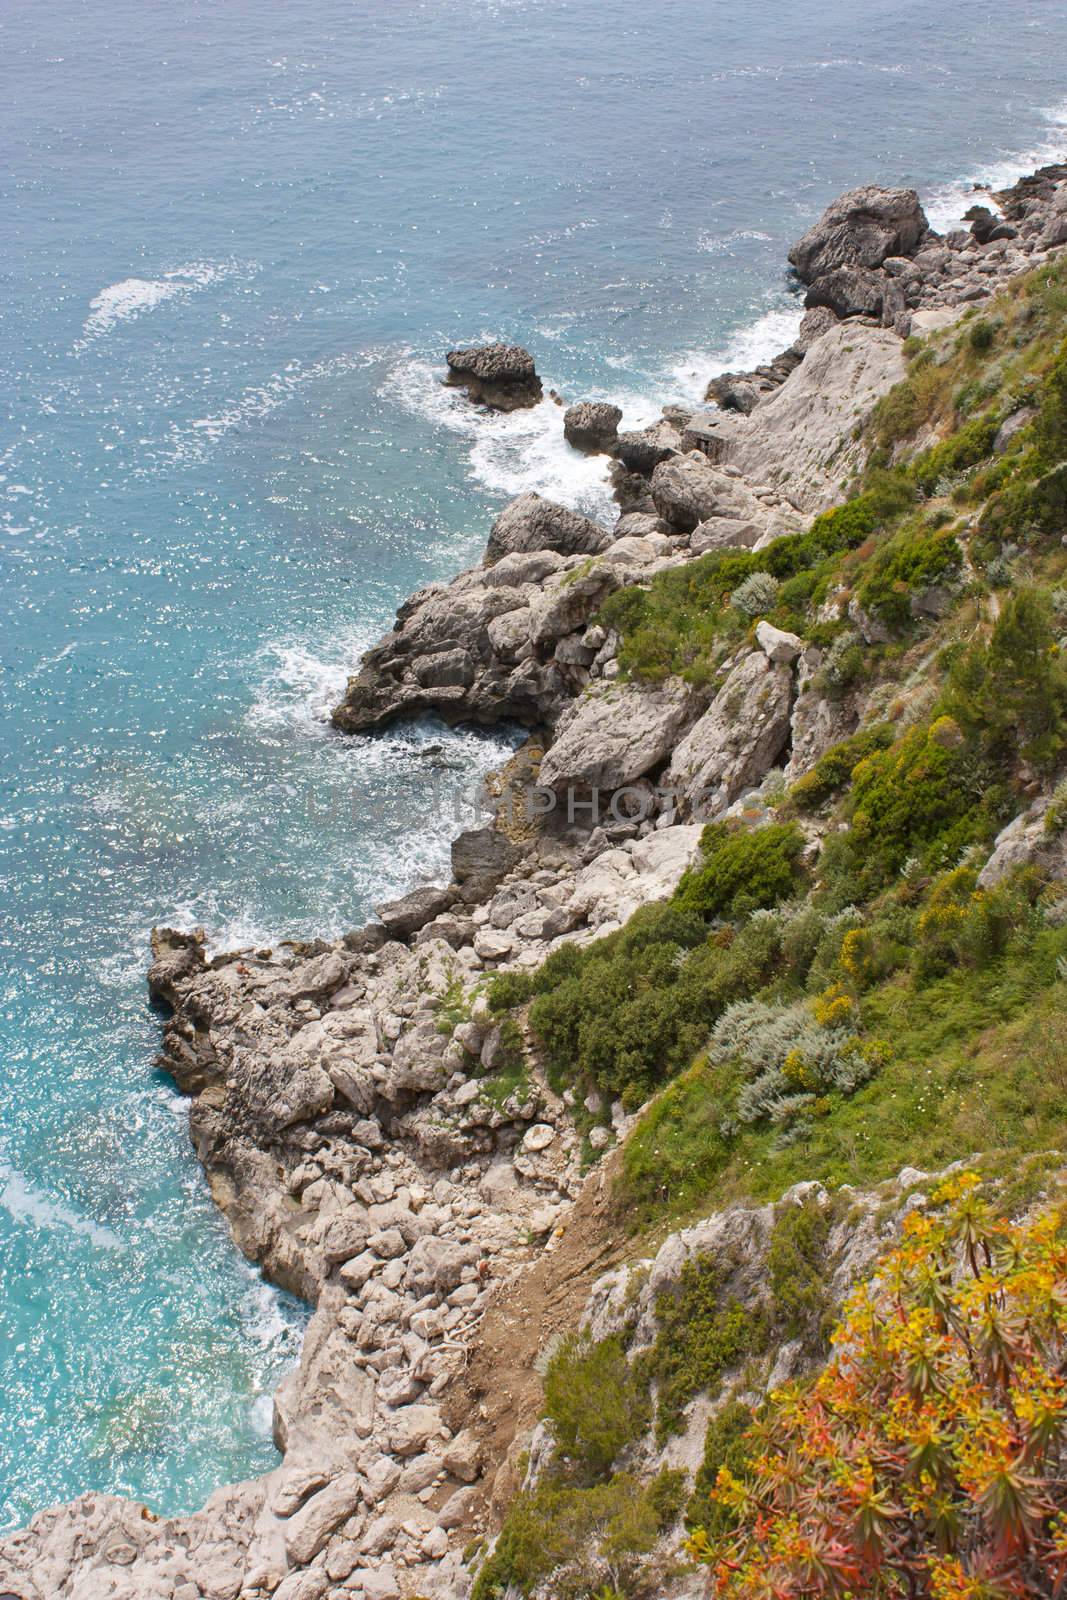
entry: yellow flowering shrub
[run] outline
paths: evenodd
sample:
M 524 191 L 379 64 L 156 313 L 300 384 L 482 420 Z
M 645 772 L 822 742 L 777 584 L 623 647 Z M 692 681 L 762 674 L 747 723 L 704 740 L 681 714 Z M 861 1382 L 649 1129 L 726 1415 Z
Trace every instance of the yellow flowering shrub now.
M 782 1390 L 749 1434 L 751 1450 L 742 1474 L 722 1468 L 712 1498 L 731 1513 L 726 1532 L 713 1540 L 698 1527 L 687 1543 L 688 1555 L 712 1568 L 712 1593 L 720 1600 L 905 1600 L 1010 1600 L 1060 1596 L 1067 1588 L 1067 1248 L 1055 1213 L 1019 1226 L 993 1220 L 970 1174 L 962 1174 L 934 1197 L 948 1206 L 940 1215 L 911 1214 L 900 1246 L 884 1262 L 876 1280 L 853 1295 L 835 1335 L 832 1360 L 813 1385 Z

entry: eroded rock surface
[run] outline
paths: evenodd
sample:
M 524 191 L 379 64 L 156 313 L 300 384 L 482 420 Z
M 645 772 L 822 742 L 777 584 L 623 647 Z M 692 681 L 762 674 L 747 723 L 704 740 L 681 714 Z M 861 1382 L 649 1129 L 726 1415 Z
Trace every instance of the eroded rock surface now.
M 543 388 L 532 356 L 522 346 L 492 345 L 457 349 L 447 353 L 448 383 L 466 388 L 471 400 L 496 410 L 509 411 L 537 404 L 542 398 Z

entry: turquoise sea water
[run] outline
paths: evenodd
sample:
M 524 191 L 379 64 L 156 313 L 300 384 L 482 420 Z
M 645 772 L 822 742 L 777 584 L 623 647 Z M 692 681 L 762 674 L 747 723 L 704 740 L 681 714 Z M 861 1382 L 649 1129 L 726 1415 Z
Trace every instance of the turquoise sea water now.
M 409 590 L 475 559 L 495 508 L 530 485 L 594 513 L 607 507 L 600 467 L 566 452 L 556 408 L 486 420 L 438 385 L 441 353 L 455 342 L 502 336 L 529 344 L 547 381 L 569 397 L 612 396 L 639 422 L 667 398 L 695 394 L 712 370 L 771 353 L 789 340 L 798 313 L 782 269 L 785 247 L 839 189 L 869 179 L 916 183 L 943 222 L 962 211 L 967 178 L 1007 179 L 1067 146 L 1067 13 L 1057 0 L 928 5 L 909 0 L 728 4 L 720 0 L 454 0 L 207 4 L 186 0 L 9 0 L 0 14 L 0 396 L 1 744 L 0 762 L 0 1528 L 89 1487 L 134 1493 L 164 1511 L 193 1508 L 217 1484 L 270 1466 L 269 1392 L 297 1351 L 304 1312 L 260 1282 L 233 1251 L 188 1148 L 183 1104 L 153 1066 L 159 1027 L 144 998 L 146 935 L 153 922 L 203 923 L 218 944 L 358 925 L 373 902 L 443 870 L 455 818 L 438 796 L 491 766 L 507 739 L 420 727 L 370 742 L 333 739 L 322 720 L 352 661 Z M 331 796 L 356 797 L 323 822 Z

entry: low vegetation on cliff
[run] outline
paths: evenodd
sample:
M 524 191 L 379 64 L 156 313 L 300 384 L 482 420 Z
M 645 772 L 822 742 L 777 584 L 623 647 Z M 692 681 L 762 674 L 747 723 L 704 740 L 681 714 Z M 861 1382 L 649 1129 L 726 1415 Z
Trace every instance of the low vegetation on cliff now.
M 762 809 L 707 828 L 701 858 L 667 903 L 641 909 L 621 931 L 586 947 L 563 946 L 535 971 L 494 979 L 490 1001 L 499 1013 L 527 1004 L 530 1027 L 555 1084 L 620 1096 L 631 1111 L 653 1101 L 624 1151 L 617 1189 L 632 1223 L 679 1217 L 725 1193 L 765 1194 L 801 1175 L 837 1182 L 879 1179 L 900 1159 L 947 1160 L 979 1145 L 1038 1149 L 1050 1137 L 1056 1110 L 1041 1052 L 1020 1051 L 1020 1041 L 1046 1035 L 1067 967 L 1067 919 L 1060 889 L 1034 864 L 982 875 L 995 835 L 1057 776 L 1067 744 L 1067 588 L 1057 470 L 1067 446 L 1067 269 L 1024 278 L 981 315 L 925 343 L 911 341 L 909 376 L 875 409 L 868 474 L 847 504 L 758 552 L 717 552 L 610 598 L 605 620 L 622 632 L 621 662 L 633 676 L 656 680 L 674 671 L 710 680 L 754 622 L 736 597 L 757 571 L 769 574 L 765 619 L 822 643 L 827 694 L 859 671 L 886 710 L 825 753 L 790 790 L 761 798 Z M 789 1154 L 803 1144 L 803 1173 Z

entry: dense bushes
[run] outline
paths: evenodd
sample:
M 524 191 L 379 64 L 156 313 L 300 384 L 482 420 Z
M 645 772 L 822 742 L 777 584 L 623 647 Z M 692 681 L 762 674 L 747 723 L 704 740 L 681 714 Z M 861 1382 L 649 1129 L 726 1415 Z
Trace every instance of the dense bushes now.
M 701 840 L 702 861 L 684 875 L 675 898 L 679 908 L 706 917 L 740 918 L 755 909 L 773 906 L 797 890 L 800 883 L 798 862 L 804 845 L 804 836 L 794 823 L 783 823 L 752 830 L 733 830 L 725 824 L 708 825 Z
M 728 929 L 709 942 L 702 920 L 669 904 L 642 908 L 622 931 L 582 950 L 560 950 L 534 978 L 537 989 L 529 1021 L 544 1051 L 550 1074 L 558 1083 L 583 1078 L 635 1108 L 665 1079 L 683 1069 L 702 1046 L 710 1027 L 728 1001 L 765 982 L 774 953 L 774 940 L 755 922 L 735 937 Z
M 905 529 L 881 547 L 857 589 L 856 599 L 864 610 L 879 617 L 893 628 L 902 629 L 912 621 L 911 599 L 929 586 L 949 583 L 958 576 L 964 555 L 956 538 L 951 531 L 930 532 L 926 526 L 915 529 Z
M 685 1068 L 703 1044 L 713 1021 L 732 998 L 764 983 L 773 953 L 773 937 L 755 923 L 736 939 L 728 928 L 708 939 L 708 921 L 713 918 L 740 919 L 754 908 L 772 905 L 797 889 L 803 836 L 791 822 L 748 831 L 715 824 L 704 830 L 701 862 L 685 876 L 672 902 L 640 908 L 622 930 L 588 947 L 563 945 L 532 975 L 503 974 L 493 980 L 488 998 L 497 1012 L 532 1000 L 529 1022 L 544 1051 L 550 1074 L 558 1081 L 587 1080 L 613 1096 L 625 1093 L 628 1104 L 639 1105 L 662 1080 Z
M 973 420 L 921 455 L 911 469 L 913 478 L 926 495 L 939 492 L 940 480 L 964 472 L 976 466 L 990 456 L 1000 420 L 994 412 Z
M 1067 737 L 1067 666 L 1058 648 L 1051 604 L 1041 592 L 1024 588 L 1006 600 L 988 645 L 977 644 L 953 662 L 946 707 L 977 747 L 1001 768 L 1010 767 L 1019 756 L 1044 770 L 1051 767 L 1063 751 Z
M 803 777 L 797 780 L 788 793 L 791 801 L 800 811 L 809 811 L 817 809 L 846 786 L 856 765 L 866 757 L 891 745 L 894 737 L 891 727 L 885 723 L 873 723 L 830 748 Z
M 761 551 L 718 551 L 655 577 L 647 588 L 626 587 L 607 598 L 599 621 L 621 634 L 620 663 L 625 671 L 642 681 L 659 682 L 674 673 L 702 686 L 713 678 L 717 644 L 743 634 L 753 614 L 763 613 L 782 626 L 804 626 L 806 605 L 822 567 L 893 523 L 914 501 L 914 491 L 904 472 L 872 474 L 867 488 L 845 505 L 817 516 L 808 532 L 780 537 Z M 780 584 L 776 602 L 770 579 Z
M 831 990 L 814 1009 L 805 1002 L 772 1005 L 760 1000 L 740 1000 L 728 1008 L 712 1030 L 708 1054 L 713 1063 L 734 1062 L 740 1066 L 745 1080 L 733 1111 L 727 1113 L 725 1127 L 767 1121 L 783 1129 L 813 1110 L 831 1094 L 849 1095 L 883 1063 L 887 1047 L 876 1041 L 864 1041 L 853 1032 L 853 1004 L 843 990 Z
M 913 728 L 887 749 L 875 752 L 859 762 L 853 771 L 849 802 L 849 832 L 838 837 L 837 853 L 846 858 L 860 893 L 865 897 L 902 869 L 909 857 L 917 857 L 935 865 L 953 859 L 976 837 L 978 804 L 983 776 L 971 759 L 959 727 L 946 717 L 930 725 Z
M 577 1334 L 566 1338 L 550 1362 L 545 1378 L 545 1410 L 558 1450 L 583 1482 L 594 1482 L 608 1472 L 623 1448 L 643 1432 L 648 1422 L 647 1390 L 631 1374 L 621 1340 L 615 1335 L 596 1343 Z
M 573 1570 L 557 1578 L 553 1593 L 560 1600 L 584 1600 L 593 1587 L 598 1559 L 618 1581 L 624 1581 L 637 1560 L 651 1551 L 660 1535 L 676 1521 L 683 1493 L 676 1474 L 662 1473 L 648 1484 L 625 1472 L 593 1486 L 580 1487 L 552 1472 L 531 1491 L 520 1493 L 512 1503 L 494 1549 L 477 1572 L 471 1600 L 491 1600 L 509 1590 L 527 1596 L 541 1580 L 573 1563 Z
M 684 1263 L 677 1287 L 660 1295 L 656 1302 L 657 1338 L 651 1351 L 637 1359 L 642 1373 L 657 1384 L 656 1435 L 661 1442 L 681 1426 L 684 1409 L 697 1393 L 715 1393 L 723 1374 L 747 1357 L 760 1354 L 766 1347 L 770 1329 L 766 1316 L 724 1292 L 724 1281 L 735 1264 L 720 1256 L 699 1255 Z

